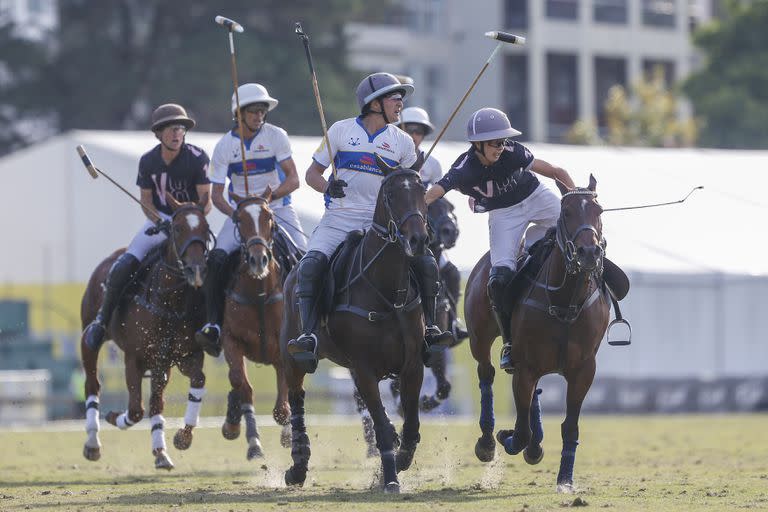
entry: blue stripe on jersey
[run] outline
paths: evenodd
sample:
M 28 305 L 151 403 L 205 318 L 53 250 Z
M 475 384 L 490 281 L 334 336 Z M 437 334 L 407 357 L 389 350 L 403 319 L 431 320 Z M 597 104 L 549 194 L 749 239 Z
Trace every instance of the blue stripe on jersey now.
M 383 174 L 376 164 L 375 154 L 368 152 L 338 151 L 334 159 L 335 163 L 337 169 L 342 169 L 363 172 L 383 176 Z M 400 164 L 396 161 L 379 155 L 388 165 L 395 167 Z
M 377 131 L 372 134 L 368 134 L 367 130 L 364 125 L 362 120 L 362 116 L 358 116 L 356 119 L 357 124 L 362 127 L 365 132 L 368 136 L 368 142 L 373 144 L 374 139 L 380 134 L 386 130 L 388 125 L 386 125 Z
M 278 162 L 276 169 L 278 173 L 278 177 L 281 184 L 285 181 L 286 176 L 281 166 Z M 292 195 L 288 194 L 282 198 L 282 206 L 286 206 L 291 204 L 291 196 Z
M 265 174 L 275 170 L 276 158 L 274 156 L 266 158 L 256 158 L 248 159 L 246 163 L 249 175 Z M 227 176 L 230 177 L 234 174 L 243 175 L 243 170 L 242 161 L 229 163 L 228 167 Z

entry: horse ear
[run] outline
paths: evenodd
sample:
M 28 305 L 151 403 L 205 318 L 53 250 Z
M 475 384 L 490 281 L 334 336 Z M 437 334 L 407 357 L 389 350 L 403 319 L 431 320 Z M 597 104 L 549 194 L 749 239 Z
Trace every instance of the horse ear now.
M 272 191 L 270 186 L 267 186 L 265 190 L 262 194 L 261 197 L 268 203 L 271 201 Z
M 170 192 L 166 191 L 165 196 L 166 202 L 170 205 L 172 210 L 174 211 L 178 209 L 181 205 L 181 204 L 183 204 L 176 200 Z
M 564 195 L 570 191 L 570 189 L 563 183 L 561 181 L 556 179 L 555 182 L 562 195 Z
M 416 162 L 412 165 L 410 169 L 418 173 L 422 167 L 425 161 L 425 155 L 423 151 L 417 151 L 417 158 Z
M 377 165 L 382 172 L 385 177 L 397 169 L 392 167 L 388 164 L 380 157 L 378 153 L 374 153 Z
M 591 174 L 590 173 L 589 184 L 588 188 L 593 192 L 597 191 L 596 190 L 596 181 L 595 177 Z
M 199 200 L 197 204 L 198 207 L 204 212 L 207 205 L 209 201 L 209 193 L 205 192 L 203 195 Z

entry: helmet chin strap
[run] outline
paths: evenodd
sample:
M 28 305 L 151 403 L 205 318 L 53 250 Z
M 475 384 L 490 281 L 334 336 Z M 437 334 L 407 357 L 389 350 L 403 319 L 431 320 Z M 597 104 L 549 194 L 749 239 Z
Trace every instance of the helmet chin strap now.
M 391 122 L 388 118 L 384 109 L 384 105 L 382 100 L 378 97 L 376 100 L 381 108 L 381 111 L 379 111 L 369 110 L 368 114 L 377 114 L 382 116 L 385 122 L 385 124 L 390 124 Z

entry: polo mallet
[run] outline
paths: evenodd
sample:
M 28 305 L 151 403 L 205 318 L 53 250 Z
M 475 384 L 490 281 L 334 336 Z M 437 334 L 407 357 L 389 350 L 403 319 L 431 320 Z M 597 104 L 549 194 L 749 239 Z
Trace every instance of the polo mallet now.
M 317 105 L 322 127 L 324 139 L 324 143 L 327 149 L 334 181 L 336 178 L 337 172 L 333 158 L 327 131 L 327 127 L 319 91 L 318 83 L 314 67 L 309 44 L 309 37 L 303 30 L 300 22 L 295 22 L 295 32 L 302 41 L 304 46 L 307 59 L 312 80 L 313 90 Z
M 226 28 L 228 32 L 231 58 L 231 71 L 234 87 L 234 91 L 236 107 L 236 116 L 240 138 L 240 144 L 246 197 L 250 197 L 249 188 L 247 163 L 244 142 L 244 138 L 243 125 L 239 97 L 236 60 L 233 35 L 234 32 L 242 33 L 244 29 L 240 24 L 228 18 L 221 16 L 216 16 L 214 20 L 218 24 Z
M 498 43 L 466 92 L 444 125 L 426 155 L 424 160 L 428 159 L 437 144 L 442 137 L 455 116 L 463 105 L 465 101 L 504 43 L 524 45 L 526 41 L 524 37 L 515 35 L 507 32 L 497 31 L 490 31 L 485 33 L 485 36 L 500 41 Z
M 155 222 L 159 222 L 163 219 L 154 208 L 145 205 L 131 193 L 100 169 L 95 167 L 86 152 L 82 145 L 78 145 L 76 149 L 85 167 L 93 179 L 97 179 L 101 175 L 102 175 L 134 201 L 140 205 L 143 210 L 147 211 L 155 217 Z
M 603 209 L 603 212 L 616 211 L 628 210 L 648 208 L 662 206 L 677 204 L 682 203 L 688 199 L 696 190 L 699 190 L 705 188 L 702 186 L 697 186 L 692 189 L 685 197 L 679 200 L 661 203 L 634 206 L 613 208 L 609 208 Z

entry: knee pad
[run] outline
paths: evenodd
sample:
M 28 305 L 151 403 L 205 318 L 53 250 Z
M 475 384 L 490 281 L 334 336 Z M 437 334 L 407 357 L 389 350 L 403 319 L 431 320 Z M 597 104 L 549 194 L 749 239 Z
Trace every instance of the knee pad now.
M 329 264 L 328 257 L 323 253 L 319 251 L 310 251 L 300 260 L 298 268 L 298 296 L 313 296 L 316 286 L 322 279 L 324 275 L 328 270 Z

